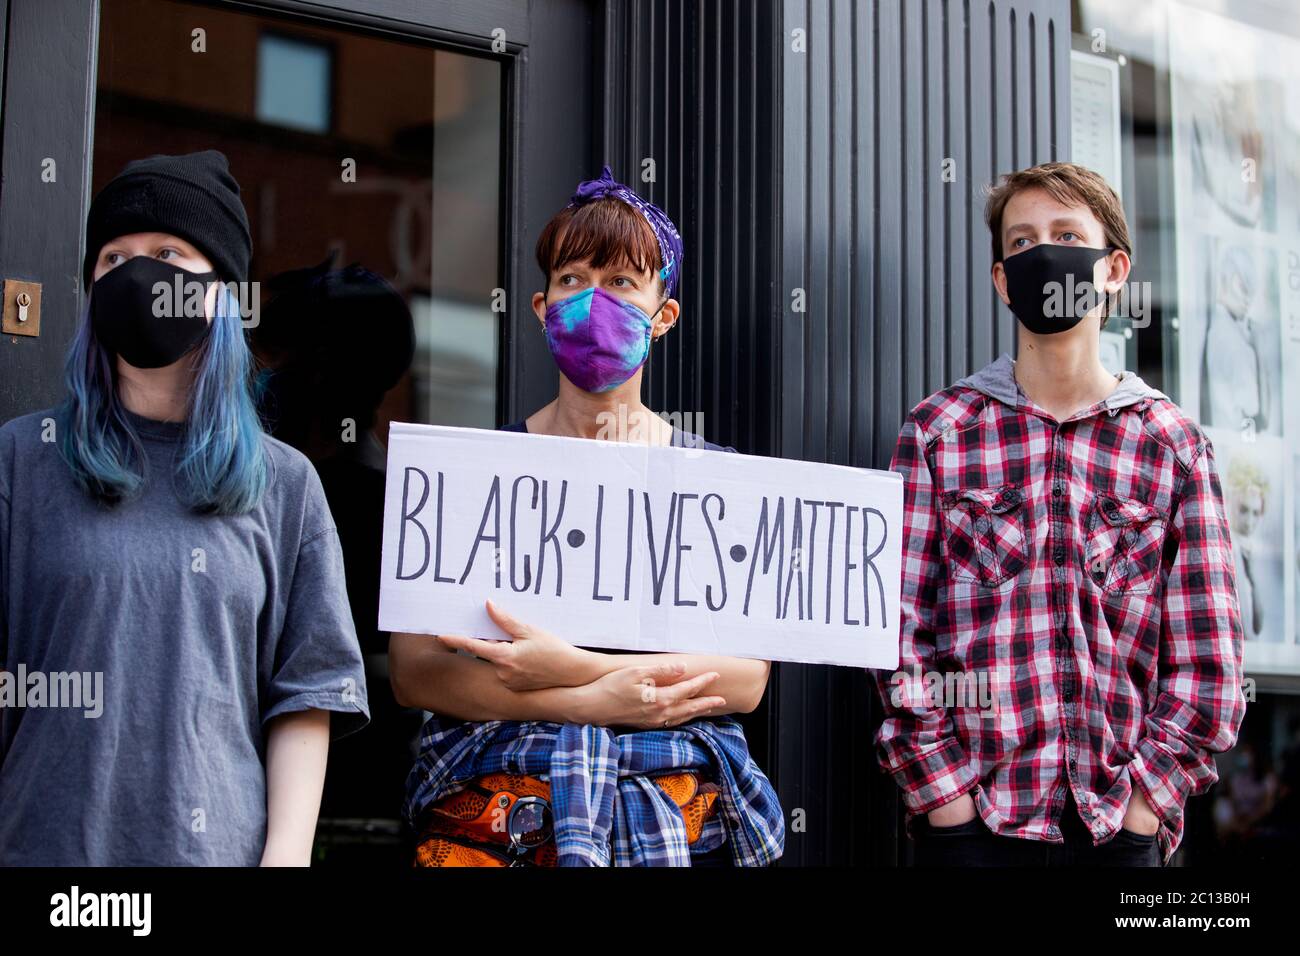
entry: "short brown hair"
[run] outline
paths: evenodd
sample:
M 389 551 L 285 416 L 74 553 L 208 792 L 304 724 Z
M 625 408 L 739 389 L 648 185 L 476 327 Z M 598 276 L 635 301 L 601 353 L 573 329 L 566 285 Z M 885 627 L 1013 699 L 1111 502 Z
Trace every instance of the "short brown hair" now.
M 991 233 L 993 259 L 994 263 L 1003 261 L 1002 238 L 1002 224 L 1005 207 L 1014 195 L 1031 188 L 1041 188 L 1062 204 L 1087 206 L 1103 226 L 1106 244 L 1125 251 L 1131 258 L 1132 248 L 1128 227 L 1121 201 L 1111 186 L 1096 172 L 1074 163 L 1052 162 L 1038 165 L 1002 176 L 999 182 L 988 190 L 985 218 Z
M 662 266 L 662 254 L 654 233 L 642 215 L 626 202 L 607 196 L 580 206 L 567 206 L 550 219 L 542 231 L 536 247 L 536 259 L 548 285 L 553 271 L 569 263 L 588 260 L 595 269 L 626 264 L 639 272 L 658 271 Z M 663 277 L 658 276 L 660 295 L 665 291 Z

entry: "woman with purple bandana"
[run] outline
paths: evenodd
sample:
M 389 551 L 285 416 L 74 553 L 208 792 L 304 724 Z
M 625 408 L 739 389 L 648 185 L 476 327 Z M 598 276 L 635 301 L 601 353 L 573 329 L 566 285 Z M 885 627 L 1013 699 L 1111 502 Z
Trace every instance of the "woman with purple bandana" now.
M 730 714 L 754 711 L 766 688 L 770 662 L 708 655 L 650 654 L 585 649 L 514 618 L 488 600 L 487 611 L 512 642 L 394 633 L 390 645 L 391 678 L 398 702 L 433 712 L 422 734 L 420 756 L 408 780 L 405 813 L 418 837 L 417 865 L 733 865 L 764 866 L 780 857 L 784 841 L 783 815 L 773 788 L 749 754 L 742 728 Z M 536 247 L 546 285 L 532 302 L 561 376 L 557 398 L 506 431 L 724 450 L 670 424 L 640 402 L 642 373 L 653 341 L 669 331 L 681 315 L 675 293 L 683 257 L 681 235 L 665 213 L 616 180 L 606 166 L 601 177 L 581 184 L 570 203 L 545 226 Z

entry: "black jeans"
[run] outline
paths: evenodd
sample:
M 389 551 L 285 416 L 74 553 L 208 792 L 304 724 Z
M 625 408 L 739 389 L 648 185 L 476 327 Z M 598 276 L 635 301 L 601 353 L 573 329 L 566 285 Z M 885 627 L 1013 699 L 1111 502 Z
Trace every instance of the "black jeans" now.
M 691 867 L 733 867 L 734 863 L 731 853 L 729 842 L 725 841 L 714 849 L 701 854 L 691 856 Z
M 915 861 L 918 866 L 1066 866 L 1071 865 L 1137 867 L 1157 867 L 1162 865 L 1160 851 L 1154 835 L 1148 836 L 1121 829 L 1107 842 L 1094 847 L 1091 835 L 1080 818 L 1076 804 L 1071 794 L 1061 812 L 1060 826 L 1064 843 L 1059 844 L 998 835 L 989 830 L 978 815 L 966 823 L 950 827 L 933 827 L 923 815 L 914 822 Z

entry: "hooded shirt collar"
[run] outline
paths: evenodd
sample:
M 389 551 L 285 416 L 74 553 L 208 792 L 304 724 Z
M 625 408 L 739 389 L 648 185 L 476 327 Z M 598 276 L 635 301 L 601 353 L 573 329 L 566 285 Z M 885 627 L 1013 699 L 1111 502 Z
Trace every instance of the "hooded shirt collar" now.
M 1014 361 L 1008 353 L 1003 353 L 999 358 L 978 371 L 958 381 L 955 385 L 973 389 L 1014 408 L 1021 408 L 1031 404 L 1019 386 L 1014 375 Z M 1119 375 L 1119 384 L 1113 392 L 1100 403 L 1112 416 L 1120 409 L 1145 400 L 1166 399 L 1166 395 L 1146 383 L 1140 376 L 1130 371 L 1121 371 Z

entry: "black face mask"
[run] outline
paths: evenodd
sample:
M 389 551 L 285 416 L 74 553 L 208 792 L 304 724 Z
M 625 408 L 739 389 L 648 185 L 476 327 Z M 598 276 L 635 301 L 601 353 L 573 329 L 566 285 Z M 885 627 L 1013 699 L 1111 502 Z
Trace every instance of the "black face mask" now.
M 1030 332 L 1041 335 L 1066 331 L 1074 327 L 1093 309 L 1105 300 L 1104 290 L 1093 288 L 1094 267 L 1097 261 L 1111 252 L 1114 247 L 1096 248 L 1045 243 L 1003 259 L 1011 310 Z
M 208 332 L 209 324 L 205 314 L 186 314 L 198 283 L 205 293 L 208 283 L 216 280 L 216 272 L 194 273 L 173 264 L 146 256 L 134 256 L 111 270 L 93 283 L 91 289 L 90 314 L 93 332 L 103 346 L 137 368 L 158 368 L 174 363 L 198 345 Z M 154 314 L 155 303 L 160 297 L 153 289 L 159 282 L 167 286 L 165 296 L 168 314 L 160 317 Z M 176 282 L 178 275 L 182 281 L 180 301 L 176 300 Z

